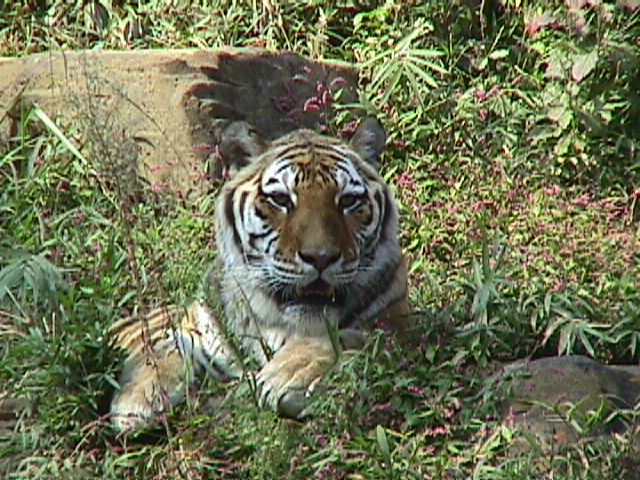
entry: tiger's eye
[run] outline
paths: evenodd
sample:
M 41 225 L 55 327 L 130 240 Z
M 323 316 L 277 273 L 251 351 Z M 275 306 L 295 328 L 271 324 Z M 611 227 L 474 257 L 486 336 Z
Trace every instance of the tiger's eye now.
M 288 194 L 284 193 L 275 193 L 268 196 L 268 200 L 269 199 L 271 203 L 278 207 L 284 208 L 289 211 L 293 206 L 293 204 Z
M 341 196 L 339 200 L 338 205 L 341 210 L 345 210 L 350 208 L 361 202 L 364 198 L 363 194 L 357 195 L 359 194 L 346 194 Z

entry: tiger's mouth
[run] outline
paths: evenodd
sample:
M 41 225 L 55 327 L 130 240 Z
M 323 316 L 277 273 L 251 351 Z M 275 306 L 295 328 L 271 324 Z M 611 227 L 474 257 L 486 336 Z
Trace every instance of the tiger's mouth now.
M 321 279 L 318 279 L 310 284 L 302 288 L 297 289 L 296 295 L 300 300 L 312 302 L 329 303 L 335 301 L 335 288 Z
M 276 298 L 279 304 L 298 304 L 314 306 L 324 306 L 333 305 L 340 306 L 344 304 L 346 299 L 346 295 L 320 278 L 305 286 L 296 288 L 294 294 L 290 290 L 286 291 L 282 289 L 276 292 Z

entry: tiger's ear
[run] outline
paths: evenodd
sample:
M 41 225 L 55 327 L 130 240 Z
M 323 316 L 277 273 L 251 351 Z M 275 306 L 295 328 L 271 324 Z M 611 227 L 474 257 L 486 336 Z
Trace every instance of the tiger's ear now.
M 222 130 L 218 147 L 218 152 L 223 168 L 223 177 L 231 178 L 242 168 L 251 163 L 263 153 L 268 147 L 268 143 L 258 132 L 255 128 L 245 121 L 234 121 L 228 125 Z
M 381 124 L 376 118 L 368 117 L 362 122 L 356 130 L 350 141 L 351 148 L 355 151 L 368 163 L 377 170 L 380 168 L 380 156 L 385 146 L 386 140 L 386 134 Z

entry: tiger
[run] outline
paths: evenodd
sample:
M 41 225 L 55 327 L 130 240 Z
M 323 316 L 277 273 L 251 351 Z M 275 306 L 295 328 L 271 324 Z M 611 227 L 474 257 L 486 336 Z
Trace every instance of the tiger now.
M 410 311 L 407 301 L 407 266 L 399 242 L 399 206 L 378 171 L 387 135 L 377 118 L 363 120 L 348 141 L 300 128 L 271 141 L 264 140 L 247 122 L 233 122 L 221 135 L 227 151 L 233 152 L 231 175 L 216 198 L 214 213 L 216 260 L 205 278 L 201 292 L 190 305 L 159 308 L 141 319 L 134 317 L 122 319 L 111 328 L 115 346 L 127 353 L 110 409 L 111 422 L 118 431 L 125 432 L 147 426 L 185 399 L 186 393 L 203 374 L 220 381 L 246 376 L 248 358 L 255 365 L 253 379 L 258 406 L 297 420 L 309 415 L 310 399 L 320 381 L 337 360 L 340 350 L 361 348 L 374 321 L 380 320 L 400 330 Z

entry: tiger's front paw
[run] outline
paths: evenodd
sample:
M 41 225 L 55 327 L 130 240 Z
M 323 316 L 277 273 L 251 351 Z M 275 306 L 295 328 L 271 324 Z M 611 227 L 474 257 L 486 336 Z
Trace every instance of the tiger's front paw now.
M 288 342 L 263 368 L 256 377 L 256 383 L 258 398 L 258 403 L 261 408 L 269 408 L 276 411 L 281 415 L 292 418 L 301 418 L 305 416 L 308 400 L 322 377 L 336 361 L 336 355 L 329 338 L 305 338 Z

